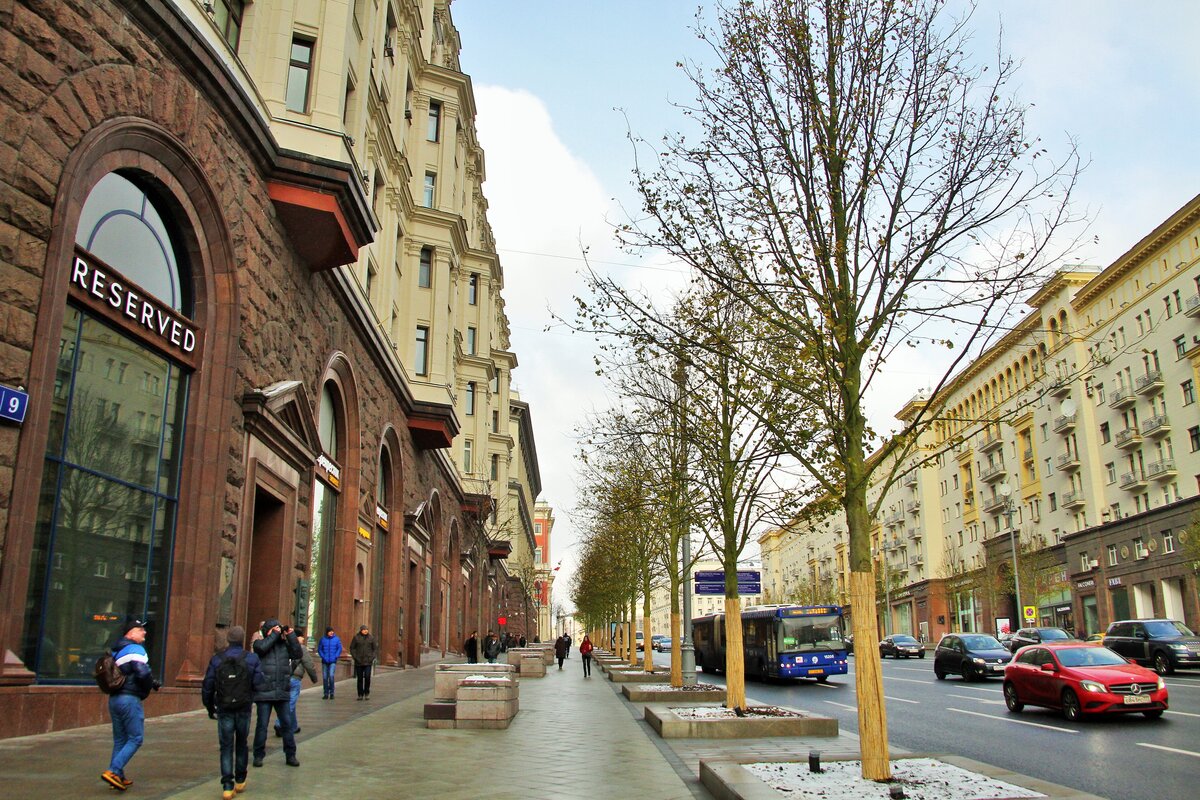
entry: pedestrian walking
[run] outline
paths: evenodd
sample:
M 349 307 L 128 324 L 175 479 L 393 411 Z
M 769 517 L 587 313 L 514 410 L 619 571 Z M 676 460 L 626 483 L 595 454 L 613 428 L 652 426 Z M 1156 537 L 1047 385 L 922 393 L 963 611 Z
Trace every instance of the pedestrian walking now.
M 259 657 L 245 649 L 245 629 L 241 626 L 233 626 L 226 631 L 227 647 L 211 659 L 202 682 L 202 701 L 211 719 L 217 720 L 220 766 L 224 800 L 229 800 L 246 789 L 249 756 L 248 737 L 255 690 L 264 689 L 266 682 Z
M 525 636 L 521 635 L 518 641 L 518 647 L 523 648 L 527 647 L 527 640 Z
M 323 690 L 323 699 L 329 700 L 334 699 L 336 666 L 337 662 L 343 651 L 343 646 L 333 627 L 327 627 L 325 634 L 318 642 L 318 655 L 322 662 Z
M 472 664 L 478 663 L 479 647 L 479 642 L 477 636 L 477 631 L 472 631 L 467 639 L 464 643 L 464 653 L 467 659 L 467 663 Z
M 294 728 L 292 733 L 300 733 L 301 729 L 296 712 L 296 706 L 301 692 L 303 675 L 307 674 L 312 682 L 316 682 L 318 677 L 312 657 L 306 647 L 306 639 L 304 630 L 296 627 L 295 631 L 297 640 L 301 647 L 301 658 L 292 662 L 289 703 Z M 282 729 L 280 721 L 276 719 L 274 728 L 276 737 L 283 737 Z
M 580 645 L 579 649 L 582 659 L 585 678 L 591 676 L 591 663 L 593 646 L 588 636 L 585 635 Z
M 294 630 L 284 626 L 275 618 L 264 621 L 262 629 L 263 638 L 253 643 L 253 652 L 258 656 L 265 679 L 262 689 L 254 691 L 254 700 L 256 707 L 256 727 L 254 741 L 253 767 L 262 767 L 266 752 L 267 733 L 272 711 L 280 719 L 286 765 L 299 767 L 294 733 L 295 725 L 291 715 L 290 704 L 292 661 L 302 659 L 302 649 Z
M 124 682 L 117 691 L 109 696 L 108 705 L 113 731 L 113 746 L 109 767 L 101 773 L 101 779 L 119 791 L 126 791 L 133 782 L 125 776 L 125 768 L 143 743 L 144 735 L 144 715 L 143 702 L 151 691 L 160 688 L 161 683 L 154 678 L 148 662 L 148 655 L 144 646 L 147 636 L 146 623 L 140 619 L 130 618 L 123 625 L 122 634 L 110 648 L 117 669 L 124 677 Z
M 378 654 L 378 646 L 367 625 L 362 625 L 352 641 L 349 649 L 354 664 L 358 697 L 359 701 L 369 699 L 373 664 Z
M 562 671 L 564 661 L 567 656 L 569 645 L 565 636 L 560 636 L 556 641 L 554 647 L 556 657 L 558 661 L 558 669 Z
M 569 658 L 571 643 L 572 645 L 572 637 L 568 634 L 563 634 L 566 640 L 567 646 L 567 658 Z
M 484 643 L 484 656 L 488 663 L 496 663 L 497 658 L 501 650 L 501 643 L 497 636 L 490 630 Z

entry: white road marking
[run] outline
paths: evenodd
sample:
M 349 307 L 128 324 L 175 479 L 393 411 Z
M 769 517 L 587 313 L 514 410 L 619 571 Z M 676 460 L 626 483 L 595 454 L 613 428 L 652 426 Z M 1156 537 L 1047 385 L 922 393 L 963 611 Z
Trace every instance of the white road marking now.
M 913 704 L 920 704 L 920 702 L 912 700 L 884 695 L 885 699 L 892 700 L 898 702 Z
M 1024 725 L 1063 733 L 1076 734 L 1080 731 L 1036 723 L 1004 717 L 999 717 L 989 714 L 953 708 L 947 708 L 946 710 L 957 713 L 981 717 L 992 720 Z
M 857 711 L 856 706 L 848 705 L 832 701 L 823 701 L 828 704 L 836 706 L 853 711 Z
M 1196 752 L 1147 743 L 1137 743 L 1139 746 L 1156 749 L 1179 754 L 1200 758 L 1200 752 Z
M 883 675 L 884 678 L 889 680 L 915 683 L 924 684 L 928 684 L 933 681 L 927 680 L 920 680 L 905 678 L 901 678 L 888 675 Z
M 819 682 L 815 685 L 830 689 L 835 689 L 839 688 L 842 684 L 831 684 L 827 682 L 823 683 Z
M 1002 700 L 997 700 L 967 695 L 950 694 L 949 696 L 964 699 L 969 699 L 980 703 L 998 705 L 1003 705 L 1006 703 Z
M 1164 713 L 1174 715 L 1192 717 L 1196 718 L 1200 718 L 1200 714 L 1185 712 L 1169 710 Z

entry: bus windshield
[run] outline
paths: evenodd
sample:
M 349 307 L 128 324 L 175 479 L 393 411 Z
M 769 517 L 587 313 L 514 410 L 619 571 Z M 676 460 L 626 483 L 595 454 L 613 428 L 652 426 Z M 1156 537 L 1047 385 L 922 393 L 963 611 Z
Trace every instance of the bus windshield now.
M 842 633 L 842 618 L 837 615 L 816 615 L 803 617 L 784 617 L 781 621 L 778 646 L 780 651 L 808 651 L 846 649 Z

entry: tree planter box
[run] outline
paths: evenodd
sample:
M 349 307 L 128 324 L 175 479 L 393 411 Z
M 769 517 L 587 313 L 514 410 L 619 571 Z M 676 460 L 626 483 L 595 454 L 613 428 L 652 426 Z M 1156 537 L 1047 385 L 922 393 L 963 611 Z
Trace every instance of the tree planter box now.
M 645 707 L 644 718 L 662 738 L 709 738 L 716 739 L 819 736 L 824 737 L 837 737 L 839 732 L 837 719 L 821 717 L 794 709 L 788 709 L 802 715 L 789 717 L 743 717 L 700 719 L 683 718 L 676 714 L 666 704 L 650 704 Z
M 434 702 L 453 702 L 457 697 L 457 688 L 460 681 L 465 677 L 476 675 L 492 677 L 502 676 L 511 679 L 515 685 L 518 680 L 516 667 L 509 664 L 441 664 L 437 666 L 435 674 Z
M 611 681 L 615 683 L 662 683 L 670 679 L 669 672 L 659 672 L 647 673 L 640 670 L 608 670 L 608 676 Z
M 742 765 L 757 763 L 807 763 L 807 758 L 783 758 L 755 756 L 731 757 L 699 760 L 700 782 L 718 800 L 778 800 L 782 795 Z M 921 756 L 914 754 L 903 758 L 932 758 L 980 775 L 1002 781 L 1045 796 L 1062 800 L 1102 800 L 1097 796 L 1009 771 L 959 756 L 939 754 Z M 822 757 L 822 764 L 838 761 L 856 761 L 861 757 L 856 753 L 848 756 Z M 892 764 L 902 759 L 894 758 Z
M 519 689 L 511 680 L 502 680 L 463 680 L 459 683 L 455 717 L 455 727 L 461 729 L 506 729 L 519 709 Z
M 628 683 L 622 686 L 622 692 L 629 701 L 639 703 L 652 703 L 672 705 L 680 705 L 724 703 L 726 696 L 725 688 L 698 690 L 673 690 L 662 688 L 664 684 L 650 684 Z

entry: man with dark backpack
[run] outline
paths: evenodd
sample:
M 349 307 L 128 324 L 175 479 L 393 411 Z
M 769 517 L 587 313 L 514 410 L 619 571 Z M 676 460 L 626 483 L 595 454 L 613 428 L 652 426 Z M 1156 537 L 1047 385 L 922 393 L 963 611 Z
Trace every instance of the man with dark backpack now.
M 228 646 L 213 657 L 206 672 L 202 687 L 202 700 L 211 718 L 217 719 L 220 750 L 220 765 L 224 800 L 229 800 L 245 789 L 249 763 L 248 739 L 254 692 L 262 689 L 266 683 L 258 656 L 244 648 L 245 630 L 240 625 L 229 628 L 226 635 Z
M 125 776 L 124 769 L 142 744 L 144 735 L 144 710 L 142 704 L 152 690 L 156 690 L 162 685 L 152 674 L 145 645 L 147 636 L 146 623 L 140 619 L 130 617 L 126 620 L 122 628 L 122 634 L 110 649 L 111 663 L 107 655 L 98 661 L 94 672 L 98 685 L 109 695 L 108 708 L 112 722 L 114 743 L 109 767 L 101 773 L 101 779 L 118 791 L 126 791 L 133 782 Z

